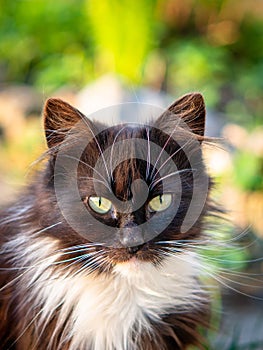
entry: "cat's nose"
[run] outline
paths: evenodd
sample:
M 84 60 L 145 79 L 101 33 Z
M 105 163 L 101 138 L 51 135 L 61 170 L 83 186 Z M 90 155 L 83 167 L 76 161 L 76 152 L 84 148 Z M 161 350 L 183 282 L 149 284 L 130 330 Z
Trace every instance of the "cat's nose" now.
M 130 227 L 125 227 L 121 229 L 120 236 L 120 241 L 122 245 L 123 246 L 127 248 L 132 248 L 136 249 L 137 247 L 142 245 L 145 243 L 144 240 L 142 229 L 138 226 L 134 226 Z

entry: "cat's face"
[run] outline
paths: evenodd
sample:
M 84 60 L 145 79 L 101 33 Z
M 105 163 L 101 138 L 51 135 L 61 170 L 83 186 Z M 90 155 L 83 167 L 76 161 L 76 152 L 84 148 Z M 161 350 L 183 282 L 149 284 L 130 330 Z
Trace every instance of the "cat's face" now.
M 208 209 L 207 199 L 209 183 L 202 160 L 201 146 L 204 131 L 205 111 L 203 99 L 199 94 L 190 94 L 177 101 L 156 120 L 147 125 L 124 124 L 111 127 L 92 122 L 71 106 L 62 101 L 53 99 L 48 100 L 44 110 L 46 134 L 50 157 L 45 179 L 45 194 L 41 193 L 40 204 L 53 206 L 52 212 L 43 216 L 43 226 L 61 223 L 48 233 L 59 239 L 62 249 L 72 249 L 70 256 L 74 255 L 74 247 L 79 247 L 85 255 L 100 251 L 103 258 L 98 259 L 91 267 L 107 270 L 118 263 L 134 259 L 156 263 L 161 262 L 164 256 L 168 254 L 171 247 L 180 252 L 180 242 L 189 239 L 198 239 L 201 235 L 203 219 Z

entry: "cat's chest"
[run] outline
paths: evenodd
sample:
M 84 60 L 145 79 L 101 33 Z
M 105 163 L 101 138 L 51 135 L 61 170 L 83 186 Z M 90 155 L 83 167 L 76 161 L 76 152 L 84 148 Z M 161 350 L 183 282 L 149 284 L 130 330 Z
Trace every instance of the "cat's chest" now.
M 173 312 L 189 311 L 189 308 L 199 307 L 201 289 L 196 278 L 200 273 L 200 266 L 198 258 L 195 254 L 188 252 L 165 258 L 158 267 L 149 262 L 142 262 L 132 259 L 125 263 L 117 264 L 110 274 L 83 273 L 79 274 L 75 272 L 70 273 L 61 266 L 61 269 L 54 265 L 59 253 L 53 256 L 43 256 L 51 251 L 59 251 L 55 244 L 46 239 L 24 250 L 25 264 L 34 265 L 23 277 L 21 281 L 21 288 L 26 287 L 30 294 L 25 294 L 33 315 L 33 322 L 45 335 L 45 328 L 52 324 L 52 335 L 49 340 L 49 346 L 47 350 L 57 348 L 52 345 L 58 335 L 62 335 L 69 346 L 69 350 L 117 350 L 138 350 L 137 342 L 141 334 L 146 332 L 150 334 L 153 330 L 152 325 L 160 322 L 163 316 Z M 41 310 L 37 315 L 35 310 Z
M 102 350 L 107 343 L 107 350 L 113 350 L 117 349 L 130 350 L 137 349 L 135 338 L 144 332 L 150 333 L 152 329 L 152 323 L 157 323 L 161 321 L 162 316 L 171 312 L 185 310 L 192 304 L 197 303 L 196 294 L 199 289 L 195 279 L 197 267 L 194 256 L 190 254 L 182 254 L 179 259 L 172 258 L 166 259 L 161 266 L 157 267 L 150 263 L 139 262 L 134 259 L 129 262 L 118 264 L 110 275 L 101 275 L 89 274 L 81 276 L 67 276 L 50 279 L 44 288 L 36 288 L 37 299 L 44 304 L 44 311 L 39 319 L 42 326 L 58 309 L 57 323 L 55 331 L 60 329 L 66 325 L 66 331 L 71 340 L 69 350 L 82 349 Z M 46 278 L 42 275 L 41 279 Z

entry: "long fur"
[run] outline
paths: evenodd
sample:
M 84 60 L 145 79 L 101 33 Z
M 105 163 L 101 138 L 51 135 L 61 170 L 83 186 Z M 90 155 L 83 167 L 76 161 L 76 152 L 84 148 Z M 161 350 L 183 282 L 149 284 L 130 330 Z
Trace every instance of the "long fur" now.
M 193 179 L 193 171 L 184 152 L 188 152 L 199 167 L 200 175 L 207 176 L 197 145 L 203 140 L 204 116 L 205 111 L 202 99 L 198 93 L 185 97 L 170 107 L 169 115 L 162 115 L 152 127 L 120 125 L 97 134 L 79 160 L 78 178 L 80 195 L 87 206 L 86 197 L 94 192 L 94 182 L 113 192 L 120 201 L 129 201 L 132 195 L 131 186 L 134 180 L 142 179 L 149 184 L 149 196 L 155 196 L 162 192 L 162 181 L 167 180 L 171 192 L 175 188 L 174 175 L 180 176 L 182 187 L 182 197 L 176 214 L 169 209 L 173 219 L 167 228 L 154 238 L 135 248 L 127 247 L 118 242 L 111 247 L 99 242 L 92 242 L 72 229 L 63 216 L 58 205 L 54 185 L 54 170 L 59 146 L 69 155 L 73 145 L 84 139 L 88 134 L 94 136 L 99 124 L 93 124 L 71 106 L 60 100 L 50 100 L 44 109 L 46 135 L 49 151 L 46 165 L 23 195 L 0 215 L 1 250 L 0 291 L 0 337 L 3 350 L 169 350 L 184 349 L 192 343 L 201 347 L 202 340 L 198 331 L 198 326 L 208 326 L 209 295 L 199 279 L 204 270 L 194 246 L 203 240 L 204 218 L 218 209 L 211 206 L 209 198 L 210 182 L 204 206 L 195 223 L 187 232 L 181 232 L 181 225 L 191 202 Z M 134 213 L 120 215 L 117 211 L 103 218 L 105 224 L 121 228 L 129 226 L 133 235 L 136 227 L 149 220 L 144 206 Z M 116 140 L 144 139 L 148 145 L 147 149 L 132 147 L 119 151 Z M 69 173 L 65 187 L 65 202 L 77 219 L 82 217 L 66 193 L 71 185 L 71 175 Z M 121 163 L 114 171 L 110 171 L 113 160 L 118 160 L 121 151 L 131 158 Z M 158 143 L 161 151 L 150 165 L 151 155 L 150 142 Z M 177 126 L 180 112 L 192 131 L 183 131 Z M 102 152 L 112 145 L 109 164 L 104 160 Z M 176 131 L 179 145 L 166 132 L 169 128 Z M 86 229 L 99 237 L 102 232 L 94 225 Z M 98 158 L 102 158 L 102 168 L 94 174 L 93 170 Z M 189 248 L 181 248 L 180 243 L 188 240 L 196 242 Z M 178 170 L 175 175 L 169 168 L 169 161 L 175 162 Z M 73 124 L 84 119 L 84 127 L 73 130 Z M 156 165 L 163 168 L 166 175 L 160 176 Z M 161 212 L 159 221 L 164 219 L 166 214 Z M 71 132 L 69 138 L 65 140 L 65 132 Z M 171 111 L 177 115 L 172 120 Z M 140 186 L 136 190 L 140 198 Z M 149 230 L 155 230 L 149 223 Z M 141 156 L 148 161 L 140 161 Z M 168 159 L 163 156 L 168 153 Z

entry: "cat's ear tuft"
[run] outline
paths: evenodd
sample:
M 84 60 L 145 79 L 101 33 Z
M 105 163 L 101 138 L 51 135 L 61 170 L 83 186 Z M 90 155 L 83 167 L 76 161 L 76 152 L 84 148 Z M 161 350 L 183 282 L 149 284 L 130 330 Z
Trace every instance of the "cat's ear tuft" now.
M 68 131 L 72 129 L 74 125 L 80 121 L 84 117 L 82 113 L 73 107 L 68 103 L 60 99 L 55 98 L 51 98 L 46 101 L 43 111 L 44 122 L 44 126 L 47 144 L 49 148 L 59 144 L 63 141 Z
M 173 124 L 178 122 L 179 117 L 189 128 L 193 133 L 199 136 L 204 137 L 206 112 L 204 98 L 200 93 L 189 93 L 175 101 L 159 119 L 160 127 L 161 125 L 162 130 L 173 130 Z M 167 127 L 166 129 L 165 124 Z

